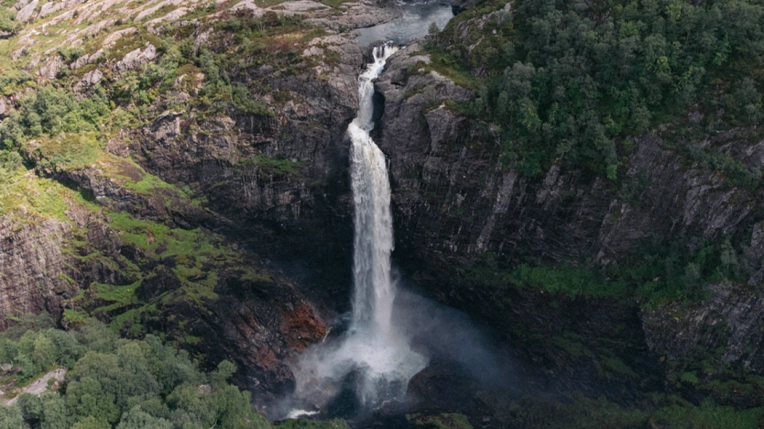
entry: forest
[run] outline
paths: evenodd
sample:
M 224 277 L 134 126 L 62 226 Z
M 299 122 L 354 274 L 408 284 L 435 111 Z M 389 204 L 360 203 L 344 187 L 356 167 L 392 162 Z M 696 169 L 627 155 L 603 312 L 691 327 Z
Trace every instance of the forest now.
M 22 393 L 15 397 L 13 405 L 0 404 L 0 426 L 4 429 L 110 429 L 203 429 L 214 427 L 237 429 L 263 429 L 273 427 L 264 417 L 252 409 L 249 393 L 227 383 L 237 367 L 225 360 L 210 372 L 202 371 L 195 360 L 186 352 L 150 334 L 139 340 L 122 339 L 104 324 L 94 319 L 88 320 L 76 329 L 66 331 L 51 327 L 52 321 L 46 313 L 35 317 L 26 318 L 0 336 L 0 371 L 0 389 L 18 388 L 47 372 L 57 368 L 67 369 L 65 381 L 60 384 L 52 379 L 47 391 L 38 396 Z M 307 427 L 343 429 L 344 422 L 328 422 L 314 425 L 289 421 L 282 427 Z
M 562 160 L 565 165 L 616 179 L 623 161 L 632 153 L 633 138 L 656 131 L 672 136 L 675 146 L 717 169 L 734 182 L 757 188 L 761 174 L 727 158 L 703 159 L 704 149 L 698 146 L 697 137 L 737 127 L 755 128 L 762 117 L 762 62 L 764 58 L 764 5 L 757 1 L 733 0 L 691 2 L 668 0 L 608 1 L 519 0 L 497 11 L 499 4 L 489 1 L 456 17 L 431 45 L 443 65 L 481 78 L 478 99 L 463 108 L 475 116 L 486 115 L 502 127 L 502 149 L 507 162 L 518 162 L 525 174 L 535 177 L 545 172 L 554 161 Z M 491 10 L 481 29 L 459 24 Z

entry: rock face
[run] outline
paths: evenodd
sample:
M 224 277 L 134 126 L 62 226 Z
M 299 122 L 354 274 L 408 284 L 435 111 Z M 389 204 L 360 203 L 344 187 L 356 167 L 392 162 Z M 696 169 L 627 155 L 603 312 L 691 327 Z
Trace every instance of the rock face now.
M 189 72 L 163 84 L 173 89 L 151 92 L 142 127 L 120 130 L 96 146 L 97 155 L 71 169 L 48 161 L 42 139 L 19 150 L 31 167 L 29 180 L 48 179 L 72 197 L 61 219 L 41 220 L 24 212 L 0 219 L 0 317 L 0 330 L 10 325 L 18 314 L 49 311 L 63 327 L 74 326 L 86 312 L 115 323 L 126 336 L 157 330 L 179 340 L 185 348 L 206 357 L 205 365 L 215 366 L 223 358 L 237 362 L 236 382 L 253 391 L 253 398 L 261 405 L 290 389 L 292 377 L 288 364 L 294 353 L 325 337 L 337 310 L 347 306 L 352 236 L 345 131 L 358 105 L 356 79 L 364 57 L 345 30 L 391 18 L 398 13 L 368 4 L 354 4 L 346 14 L 315 2 L 290 2 L 254 14 L 271 20 L 283 16 L 316 19 L 315 24 L 344 30 L 307 40 L 299 50 L 292 45 L 313 30 L 298 26 L 295 33 L 269 39 L 266 53 L 273 61 L 247 57 L 226 72 L 235 85 L 246 88 L 256 82 L 262 89 L 252 110 L 228 104 L 212 113 L 198 109 L 197 99 L 207 78 L 204 70 L 189 63 Z M 108 91 L 123 78 L 138 76 L 165 54 L 154 35 L 174 34 L 173 26 L 200 27 L 198 20 L 179 21 L 188 11 L 209 12 L 213 19 L 228 19 L 229 10 L 199 9 L 195 1 L 114 4 L 111 0 L 84 2 L 77 0 L 46 4 L 39 12 L 36 1 L 18 3 L 19 16 L 28 22 L 15 36 L 14 61 L 23 58 L 25 70 L 43 85 L 50 81 L 75 91 L 80 102 L 100 86 Z M 210 26 L 191 35 L 193 50 L 203 47 L 221 53 L 237 42 L 232 33 Z M 20 93 L 1 100 L 0 116 L 19 108 Z M 180 250 L 168 249 L 167 238 L 177 233 Z M 118 290 L 129 298 L 117 303 L 107 290 Z M 96 19 L 101 10 L 115 7 L 110 19 Z M 195 253 L 205 245 L 213 256 Z M 37 36 L 50 38 L 42 49 Z M 134 26 L 121 28 L 129 16 Z
M 657 310 L 648 312 L 643 317 L 646 340 L 651 349 L 672 359 L 693 359 L 702 360 L 705 354 L 717 350 L 723 350 L 720 357 L 724 362 L 740 364 L 742 368 L 759 373 L 764 372 L 764 354 L 761 349 L 764 345 L 764 337 L 760 328 L 764 320 L 764 297 L 752 290 L 726 283 L 710 285 L 711 297 L 705 302 L 685 307 L 674 304 L 665 306 Z
M 553 164 L 542 178 L 527 178 L 516 165 L 502 160 L 496 129 L 458 113 L 448 101 L 469 101 L 476 95 L 434 71 L 416 43 L 394 55 L 377 84 L 377 119 L 373 137 L 389 159 L 393 200 L 397 264 L 436 299 L 465 310 L 501 331 L 498 337 L 521 348 L 517 354 L 550 370 L 557 390 L 598 391 L 587 384 L 607 364 L 617 369 L 622 360 L 631 369 L 604 383 L 605 391 L 627 382 L 635 389 L 655 383 L 659 357 L 694 360 L 697 349 L 723 349 L 720 359 L 755 372 L 764 373 L 763 338 L 757 329 L 764 319 L 760 289 L 764 276 L 764 208 L 757 193 L 733 184 L 701 165 L 690 162 L 656 134 L 636 138 L 617 182 Z M 123 130 L 102 145 L 106 152 L 91 164 L 68 172 L 38 167 L 34 173 L 61 182 L 103 209 L 166 228 L 219 234 L 237 257 L 266 271 L 268 279 L 243 277 L 237 268 L 216 260 L 200 268 L 199 279 L 214 271 L 218 277 L 204 298 L 163 299 L 187 286 L 177 268 L 190 258 L 142 250 L 124 238 L 136 231 L 120 230 L 113 219 L 71 203 L 66 220 L 0 217 L 0 315 L 49 311 L 61 321 L 64 309 L 76 309 L 68 300 L 93 284 L 128 286 L 138 281 L 125 272 L 135 264 L 145 276 L 135 292 L 140 301 L 158 304 L 155 316 L 140 320 L 156 330 L 193 338 L 185 346 L 208 356 L 210 363 L 229 357 L 238 362 L 240 384 L 253 390 L 258 401 L 267 401 L 292 386 L 288 361 L 295 352 L 325 337 L 335 313 L 347 309 L 352 249 L 352 211 L 345 130 L 357 112 L 357 77 L 365 56 L 343 30 L 391 19 L 397 12 L 357 3 L 337 14 L 314 2 L 295 2 L 267 11 L 248 0 L 231 7 L 258 15 L 304 16 L 310 23 L 339 31 L 296 46 L 304 34 L 274 39 L 278 46 L 262 58 L 244 58 L 228 70 L 233 84 L 259 86 L 255 107 L 228 106 L 209 111 L 194 104 L 207 77 L 199 67 L 176 78 L 169 93 L 156 96 L 145 108 L 146 120 L 138 129 Z M 606 265 L 622 260 L 649 241 L 677 242 L 691 252 L 728 236 L 749 244 L 740 256 L 750 273 L 745 285 L 721 283 L 712 286 L 710 299 L 686 308 L 675 304 L 644 312 L 636 305 L 606 299 L 558 297 L 542 291 L 461 287 L 463 273 L 482 257 L 495 256 L 511 262 L 530 258 L 548 264 L 574 264 L 585 261 Z M 72 87 L 82 95 L 106 81 L 109 85 L 159 59 L 163 52 L 143 40 L 112 57 L 117 47 L 144 33 L 132 26 L 107 35 L 90 51 L 66 64 L 56 50 L 100 34 L 117 20 L 104 20 L 72 30 L 45 54 L 29 59 L 27 68 L 42 80 L 60 79 L 72 71 Z M 222 51 L 235 37 L 219 38 L 211 28 L 200 32 L 196 20 L 177 21 L 197 3 L 177 1 L 118 7 L 137 21 L 153 18 L 150 32 L 159 35 L 166 22 L 193 29 L 193 50 L 203 45 Z M 47 3 L 38 13 L 37 0 L 17 4 L 19 22 L 53 14 L 49 24 L 90 21 L 112 1 Z M 750 144 L 734 130 L 703 143 L 755 170 L 764 167 L 764 142 Z M 22 31 L 14 58 L 29 54 L 34 28 Z M 166 184 L 143 191 L 134 185 L 148 175 Z M 557 348 L 532 348 L 537 338 L 553 338 Z M 8 115 L 15 100 L 0 98 L 0 118 Z M 159 10 L 169 4 L 190 6 L 165 14 Z M 35 153 L 25 153 L 26 161 L 43 164 Z M 591 357 L 608 351 L 609 363 Z M 141 230 L 141 240 L 152 241 L 156 237 Z M 474 2 L 467 0 L 455 6 L 470 7 Z M 1 319 L 0 330 L 13 320 Z M 596 348 L 604 338 L 610 346 Z
M 312 273 L 311 284 L 318 290 L 320 283 L 334 285 L 329 289 L 346 296 L 348 286 L 352 232 L 351 211 L 347 170 L 349 149 L 344 137 L 347 124 L 354 118 L 357 104 L 356 69 L 362 63 L 360 50 L 346 39 L 341 38 L 342 45 L 329 45 L 340 53 L 340 63 L 319 78 L 313 72 L 291 75 L 276 73 L 268 65 L 246 70 L 246 79 L 261 80 L 273 91 L 288 95 L 289 99 L 273 114 L 242 114 L 204 118 L 199 124 L 190 112 L 166 111 L 133 136 L 132 152 L 145 168 L 168 182 L 186 184 L 209 199 L 209 208 L 228 220 L 227 226 L 237 231 L 237 238 L 250 247 L 276 260 L 282 260 L 297 270 L 298 277 L 306 270 L 299 267 L 307 263 Z
M 554 164 L 541 179 L 527 179 L 513 164 L 500 161 L 498 140 L 491 128 L 466 118 L 445 105 L 446 100 L 468 100 L 475 95 L 427 68 L 429 58 L 418 53 L 420 47 L 410 46 L 393 58 L 377 84 L 383 110 L 374 138 L 389 158 L 396 226 L 395 260 L 408 274 L 442 301 L 466 310 L 495 327 L 499 325 L 507 337 L 531 351 L 528 334 L 546 338 L 557 335 L 549 326 L 559 326 L 586 338 L 603 320 L 586 327 L 587 320 L 617 312 L 631 314 L 629 322 L 611 322 L 628 327 L 629 333 L 601 333 L 601 338 L 628 337 L 636 349 L 618 355 L 622 358 L 635 357 L 631 368 L 642 368 L 647 379 L 656 376 L 658 358 L 696 359 L 695 349 L 723 348 L 723 361 L 761 373 L 760 336 L 756 329 L 763 314 L 758 291 L 762 280 L 761 225 L 762 201 L 756 192 L 734 185 L 698 163 L 690 163 L 655 134 L 636 138 L 619 184 Z M 694 253 L 706 243 L 736 236 L 751 246 L 736 250 L 741 264 L 749 267 L 748 289 L 726 284 L 711 287 L 712 297 L 680 313 L 681 304 L 649 312 L 634 305 L 628 310 L 603 301 L 575 304 L 603 309 L 601 313 L 574 316 L 574 307 L 563 297 L 550 298 L 546 305 L 529 293 L 505 291 L 460 290 L 464 272 L 486 255 L 510 261 L 536 260 L 548 264 L 594 262 L 604 265 L 619 261 L 651 242 L 673 242 Z M 703 143 L 755 170 L 764 167 L 761 156 L 764 142 L 749 143 L 732 131 Z M 580 362 L 559 365 L 554 350 L 536 350 L 549 359 L 556 378 L 566 380 L 587 379 L 585 365 Z
M 536 257 L 555 262 L 595 259 L 605 263 L 624 257 L 652 237 L 687 242 L 690 247 L 700 245 L 699 241 L 739 234 L 751 236 L 756 214 L 762 207 L 755 194 L 740 187 L 731 187 L 715 174 L 697 165 L 689 165 L 674 151 L 666 147 L 657 135 L 636 139 L 623 181 L 636 184 L 642 179 L 639 191 L 629 199 L 619 194 L 615 185 L 605 179 L 563 169 L 555 164 L 540 181 L 524 178 L 515 166 L 502 163 L 490 130 L 478 131 L 479 124 L 471 122 L 441 104 L 448 99 L 468 99 L 472 94 L 433 72 L 417 73 L 415 65 L 427 59 L 410 53 L 418 48 L 410 47 L 393 60 L 377 86 L 385 101 L 379 134 L 380 145 L 390 158 L 401 259 L 416 258 L 416 264 L 444 262 L 443 267 L 484 252 Z M 757 168 L 764 166 L 757 155 L 764 147 L 764 142 L 751 145 L 727 135 L 728 151 L 741 154 L 740 160 Z
M 48 311 L 60 317 L 61 313 L 60 300 L 76 295 L 77 287 L 60 280 L 66 273 L 62 251 L 63 236 L 69 228 L 66 224 L 51 219 L 38 223 L 6 217 L 0 218 L 0 274 L 0 313 L 7 316 L 0 320 L 0 329 L 4 329 L 13 323 L 13 317 L 20 317 L 26 314 Z

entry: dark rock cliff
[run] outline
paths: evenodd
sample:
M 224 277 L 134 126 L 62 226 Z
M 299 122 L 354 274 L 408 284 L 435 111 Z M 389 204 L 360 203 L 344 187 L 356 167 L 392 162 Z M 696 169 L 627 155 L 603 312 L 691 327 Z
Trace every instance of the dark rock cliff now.
M 663 371 L 677 371 L 673 363 L 704 360 L 703 350 L 722 350 L 719 361 L 759 372 L 761 338 L 755 331 L 764 312 L 758 304 L 762 265 L 760 224 L 763 208 L 759 191 L 736 186 L 702 163 L 692 161 L 657 134 L 635 138 L 619 183 L 554 164 L 542 178 L 527 179 L 513 164 L 501 161 L 498 138 L 489 126 L 467 118 L 448 106 L 446 100 L 469 100 L 475 96 L 428 67 L 430 58 L 415 44 L 394 57 L 376 85 L 384 101 L 384 113 L 376 130 L 378 143 L 389 157 L 396 228 L 395 261 L 432 295 L 487 322 L 529 359 L 551 370 L 558 391 L 586 390 L 600 381 L 600 391 L 609 391 L 607 359 L 589 360 L 577 345 L 624 360 L 649 385 L 655 387 Z M 568 264 L 606 267 L 624 260 L 656 243 L 670 243 L 692 254 L 709 242 L 732 239 L 742 243 L 735 251 L 746 270 L 735 285 L 723 282 L 709 287 L 710 296 L 685 309 L 684 304 L 654 307 L 595 298 L 570 298 L 560 294 L 532 291 L 506 283 L 503 288 L 464 279 L 487 256 L 510 265 L 528 261 L 549 265 Z M 729 155 L 751 169 L 764 168 L 764 142 L 747 142 L 742 129 L 708 138 L 702 145 L 720 154 Z M 601 348 L 600 341 L 612 341 L 609 347 Z M 549 336 L 557 339 L 541 346 Z M 609 320 L 617 314 L 623 320 Z
M 761 192 L 738 186 L 678 150 L 660 133 L 635 138 L 617 182 L 555 164 L 540 178 L 526 178 L 516 166 L 502 159 L 495 128 L 464 116 L 446 102 L 471 100 L 475 94 L 429 68 L 430 57 L 416 43 L 395 55 L 377 84 L 379 120 L 373 136 L 389 159 L 396 235 L 395 263 L 429 295 L 491 326 L 524 362 L 541 366 L 537 377 L 557 391 L 609 392 L 620 398 L 661 384 L 663 372 L 682 371 L 688 362 L 709 359 L 757 373 L 764 373 L 761 293 L 764 252 Z M 138 324 L 186 339 L 184 347 L 206 354 L 211 364 L 227 357 L 239 363 L 238 382 L 254 391 L 257 400 L 267 400 L 290 388 L 289 359 L 298 351 L 324 337 L 337 312 L 347 310 L 352 248 L 352 214 L 345 129 L 357 111 L 357 76 L 365 55 L 345 33 L 317 38 L 296 54 L 287 42 L 280 46 L 295 63 L 244 60 L 231 70 L 232 81 L 268 88 L 256 98 L 270 108 L 260 113 L 231 108 L 208 114 L 190 103 L 198 94 L 177 80 L 169 94 L 156 98 L 147 108 L 150 121 L 101 143 L 106 152 L 95 162 L 69 171 L 44 167 L 45 156 L 26 146 L 23 151 L 32 173 L 58 182 L 87 201 L 64 201 L 63 219 L 5 215 L 0 221 L 0 326 L 5 329 L 21 313 L 48 311 L 64 324 L 77 322 L 63 316 L 66 310 L 86 311 L 122 323 L 125 333 Z M 466 274 L 488 256 L 510 267 L 529 260 L 545 264 L 608 266 L 624 260 L 650 243 L 676 243 L 688 252 L 733 237 L 744 273 L 740 282 L 716 282 L 708 287 L 711 295 L 688 305 L 672 303 L 650 307 L 609 297 L 570 296 L 523 288 L 507 280 L 502 287 L 465 281 Z M 707 138 L 703 145 L 752 169 L 764 168 L 764 142 L 748 142 L 742 129 Z M 77 90 L 84 93 L 105 75 L 155 59 L 156 51 L 149 46 L 117 58 L 90 64 L 84 54 L 81 66 L 96 67 L 82 78 Z M 170 251 L 154 229 L 202 241 L 226 251 L 196 262 L 202 244 L 187 253 Z M 109 311 L 109 295 L 99 289 L 103 285 L 134 286 L 137 301 Z M 322 17 L 316 22 L 329 28 L 383 19 L 372 14 L 361 19 Z M 194 44 L 207 43 L 222 50 L 232 39 L 196 32 Z M 54 79 L 61 59 L 46 65 L 39 80 Z M 148 178 L 162 183 L 147 190 L 136 185 Z M 120 225 L 119 213 L 128 213 L 135 224 Z M 206 289 L 200 297 L 193 288 L 204 281 Z

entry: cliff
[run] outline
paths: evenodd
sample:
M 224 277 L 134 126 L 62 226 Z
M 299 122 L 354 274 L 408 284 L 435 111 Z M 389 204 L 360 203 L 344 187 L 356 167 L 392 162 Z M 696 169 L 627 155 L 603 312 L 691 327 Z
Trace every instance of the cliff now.
M 127 336 L 162 331 L 212 364 L 229 357 L 238 363 L 237 383 L 254 391 L 257 402 L 268 401 L 291 388 L 290 360 L 296 352 L 325 337 L 348 305 L 352 235 L 346 128 L 357 112 L 356 78 L 366 54 L 352 41 L 351 29 L 394 18 L 396 10 L 363 3 L 322 4 L 302 1 L 270 6 L 250 1 L 207 4 L 176 1 L 117 4 L 107 1 L 15 4 L 17 27 L 0 45 L 12 63 L 4 64 L 0 113 L 4 117 L 0 233 L 0 327 L 8 328 L 22 313 L 48 311 L 66 327 L 94 314 Z M 646 390 L 665 390 L 696 398 L 709 394 L 711 382 L 735 380 L 747 385 L 763 371 L 760 296 L 764 242 L 760 191 L 714 165 L 729 163 L 759 172 L 764 164 L 764 143 L 743 127 L 693 138 L 706 155 L 694 156 L 678 145 L 670 127 L 660 127 L 624 142 L 617 176 L 612 178 L 556 160 L 535 178 L 502 153 L 501 127 L 461 108 L 480 96 L 479 73 L 454 72 L 431 45 L 409 45 L 392 58 L 377 85 L 378 120 L 373 136 L 389 159 L 395 224 L 395 263 L 432 298 L 465 311 L 494 330 L 497 338 L 537 381 L 523 393 L 581 391 L 625 401 Z M 68 106 L 54 115 L 71 118 L 69 125 L 49 124 L 39 117 L 48 108 L 34 94 L 52 94 L 46 103 Z M 720 401 L 741 406 L 761 405 L 757 388 L 730 400 L 727 390 L 711 392 Z M 472 37 L 493 16 L 512 8 L 502 5 L 456 28 Z M 682 379 L 692 372 L 701 384 Z M 709 369 L 715 365 L 735 369 L 726 372 Z M 89 104 L 96 113 L 75 108 Z

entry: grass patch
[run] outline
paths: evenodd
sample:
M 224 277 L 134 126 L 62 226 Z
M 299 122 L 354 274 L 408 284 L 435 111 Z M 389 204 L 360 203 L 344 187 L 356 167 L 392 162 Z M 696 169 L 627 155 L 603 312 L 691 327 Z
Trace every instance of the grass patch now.
M 298 176 L 302 167 L 302 162 L 281 158 L 273 158 L 260 154 L 253 157 L 241 160 L 235 166 L 237 172 L 243 174 L 252 170 L 266 175 L 283 176 Z
M 80 169 L 93 164 L 99 157 L 102 152 L 97 133 L 93 132 L 86 132 L 74 134 L 70 133 L 62 134 L 54 138 L 42 138 L 27 142 L 26 147 L 33 157 L 39 157 L 38 166 L 45 169 L 51 169 L 55 171 L 67 171 Z
M 90 287 L 95 290 L 95 297 L 104 300 L 108 302 L 112 302 L 124 305 L 132 304 L 137 302 L 137 298 L 135 296 L 135 290 L 140 286 L 141 282 L 139 281 L 132 284 L 123 286 L 119 286 L 97 283 L 92 284 Z
M 457 85 L 476 91 L 480 89 L 480 80 L 473 76 L 468 68 L 462 65 L 448 54 L 437 50 L 430 52 L 431 59 L 429 63 L 421 62 L 417 63 L 413 68 L 417 73 L 428 73 L 433 71 L 447 78 Z
M 68 309 L 64 309 L 63 319 L 69 326 L 74 327 L 80 326 L 84 324 L 88 320 L 90 316 L 85 312 L 67 308 Z

